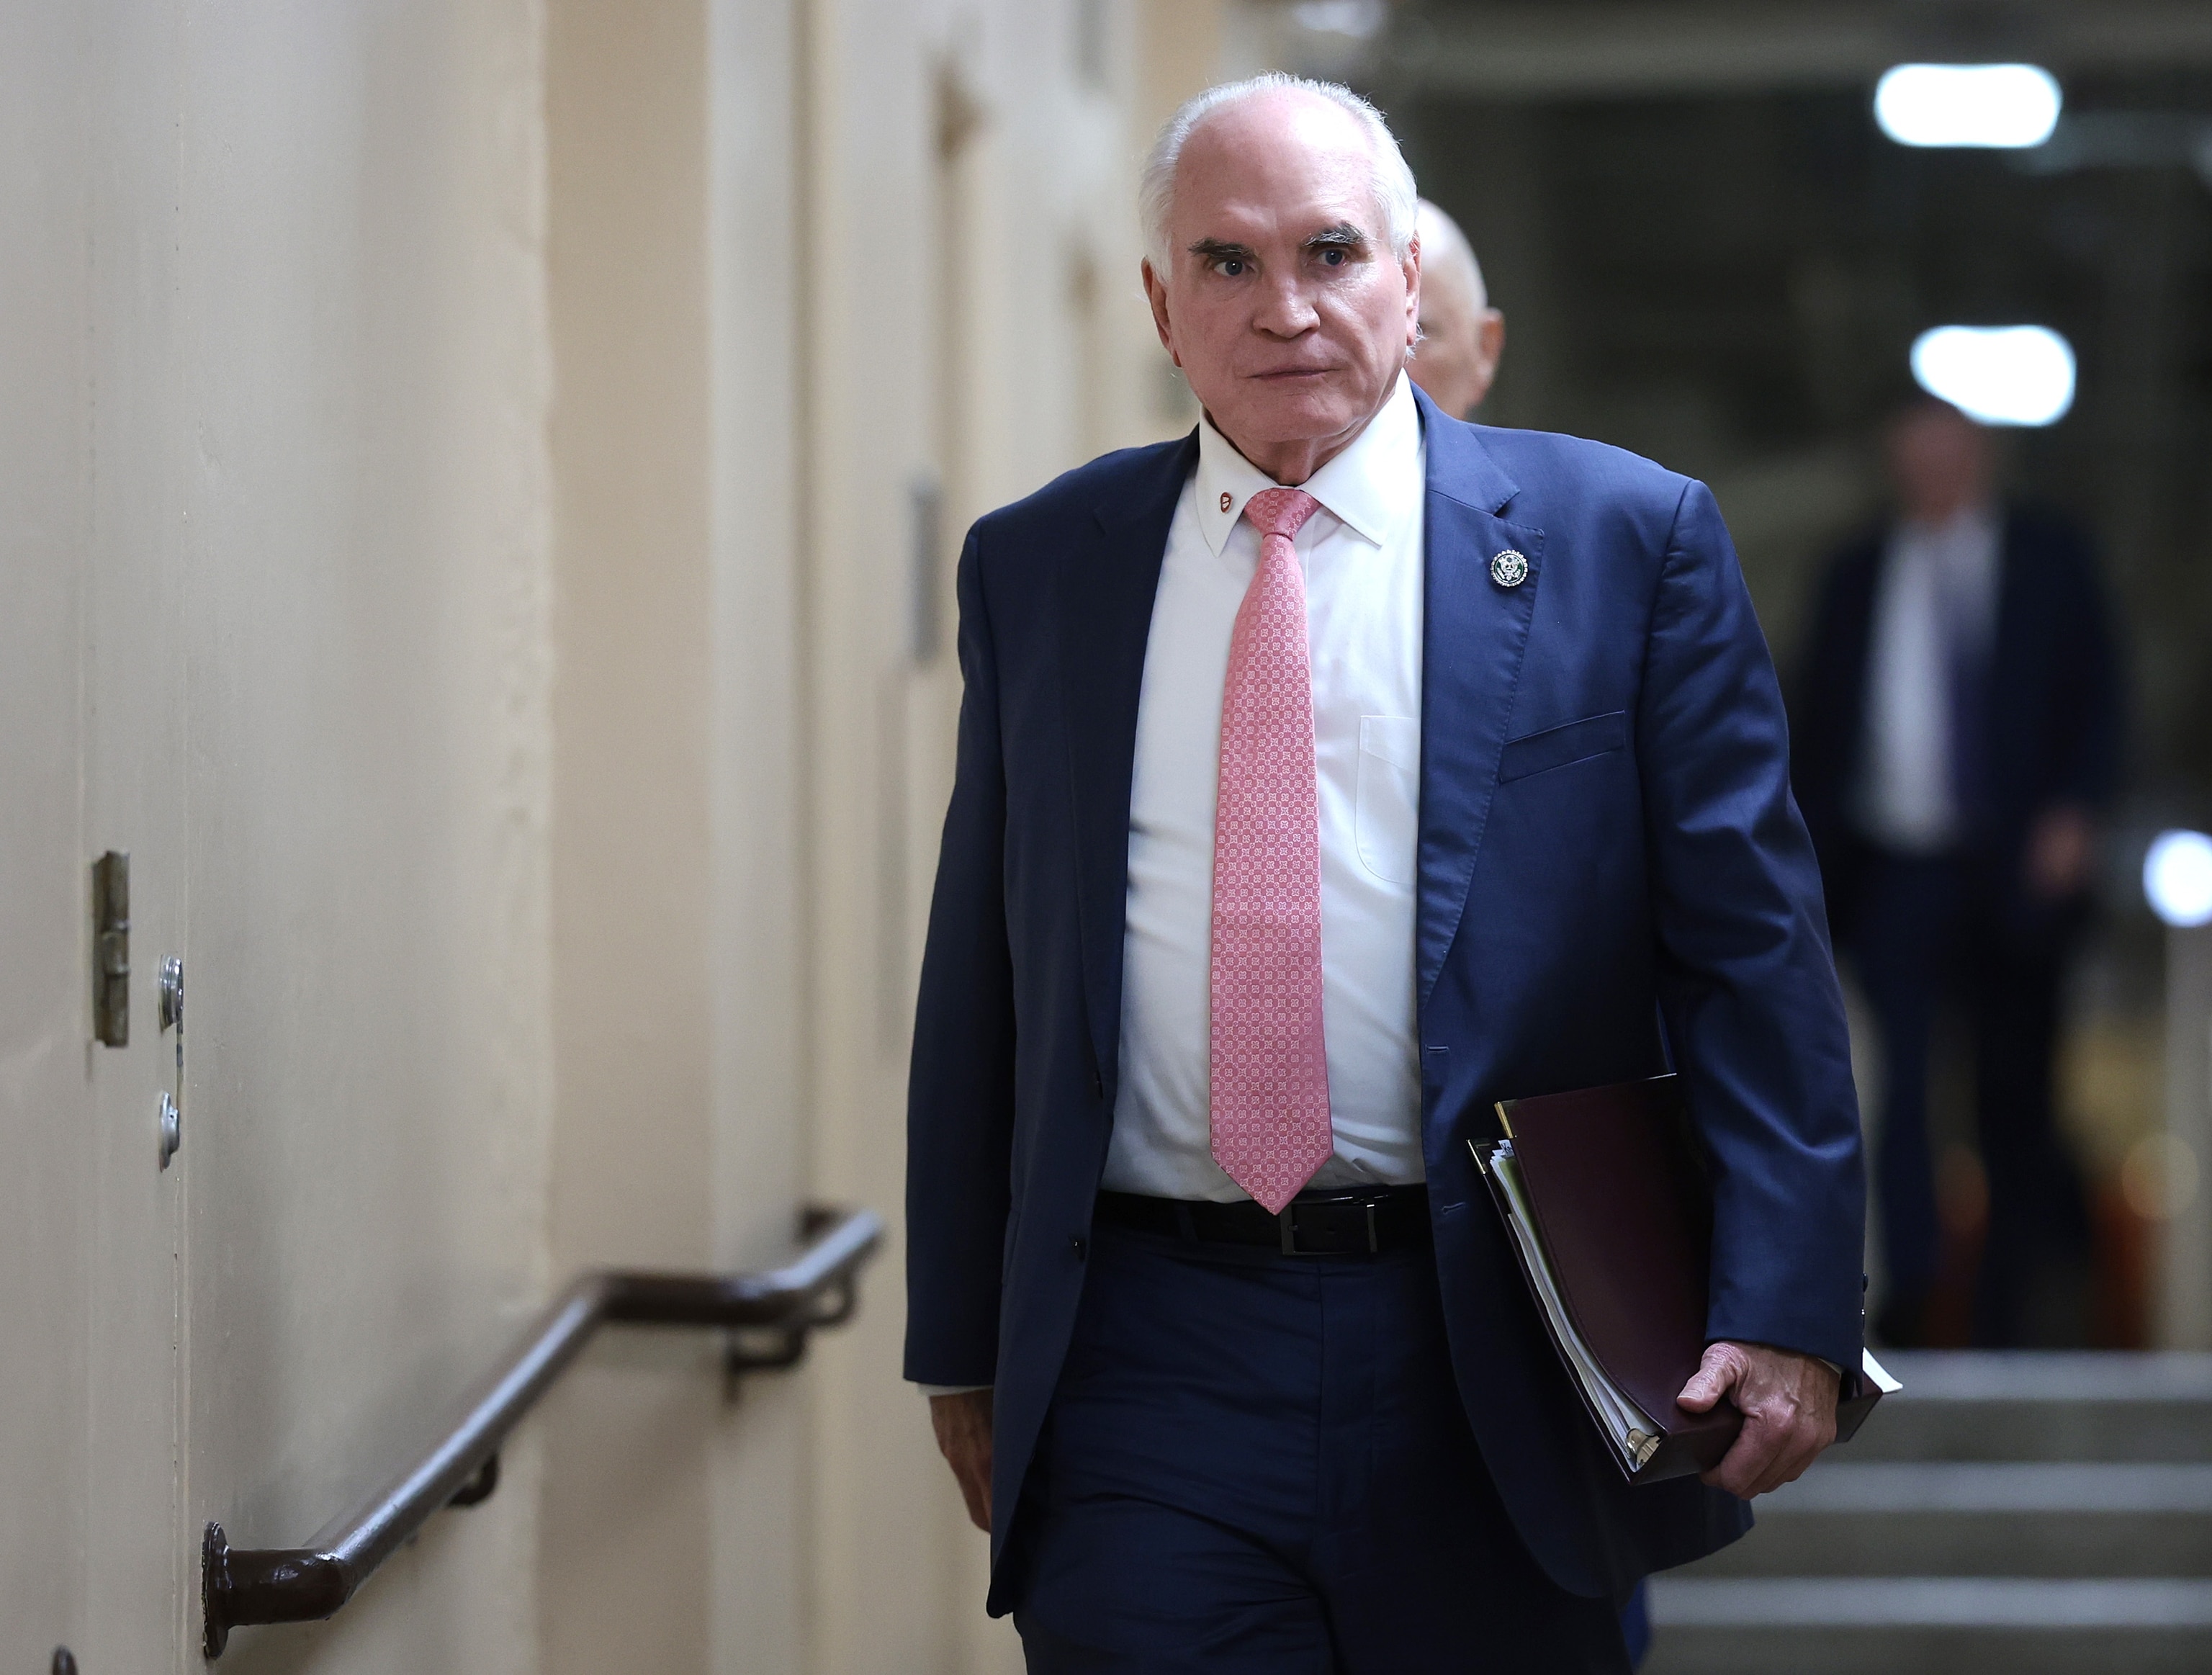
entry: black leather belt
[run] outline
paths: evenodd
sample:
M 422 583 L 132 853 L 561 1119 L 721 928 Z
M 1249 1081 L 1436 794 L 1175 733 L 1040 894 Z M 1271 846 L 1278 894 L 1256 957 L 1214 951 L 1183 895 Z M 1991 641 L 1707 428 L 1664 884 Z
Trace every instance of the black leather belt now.
M 1200 1242 L 1274 1248 L 1284 1256 L 1335 1256 L 1377 1254 L 1425 1241 L 1430 1230 L 1426 1187 L 1416 1185 L 1300 1195 L 1276 1215 L 1249 1198 L 1225 1203 L 1180 1200 L 1110 1191 L 1098 1193 L 1094 1217 L 1098 1222 Z

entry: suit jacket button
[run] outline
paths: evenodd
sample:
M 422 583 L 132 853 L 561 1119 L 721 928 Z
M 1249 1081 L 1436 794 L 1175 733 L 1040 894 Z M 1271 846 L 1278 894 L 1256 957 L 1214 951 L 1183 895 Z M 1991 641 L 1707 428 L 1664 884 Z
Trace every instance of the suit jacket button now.
M 1094 1069 L 1092 1080 L 1093 1085 L 1094 1097 L 1103 1099 L 1103 1075 Z
M 1070 1243 L 1072 1251 L 1078 1262 L 1083 1261 L 1085 1258 L 1087 1247 L 1085 1240 L 1080 1234 L 1072 1237 Z

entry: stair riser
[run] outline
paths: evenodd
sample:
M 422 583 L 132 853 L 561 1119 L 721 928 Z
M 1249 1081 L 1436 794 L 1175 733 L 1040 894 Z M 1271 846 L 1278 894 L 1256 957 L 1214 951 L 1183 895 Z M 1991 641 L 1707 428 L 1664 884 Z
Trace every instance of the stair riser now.
M 2202 1675 L 2212 1667 L 2212 1629 L 2124 1629 L 2014 1631 L 1998 1629 L 1837 1629 L 1778 1625 L 1752 1629 L 1662 1627 L 1655 1634 L 1653 1649 L 1641 1675 Z
M 1834 1455 L 1839 1460 L 1948 1460 L 2212 1461 L 2212 1404 L 2175 1402 L 1913 1402 L 1899 1396 L 1881 1404 L 1856 1438 Z
M 1686 1576 L 1958 1575 L 2064 1577 L 2181 1576 L 2212 1578 L 2212 1514 L 2172 1513 L 2087 1514 L 2076 1512 L 1954 1514 L 1784 1513 L 1762 1513 L 1757 1527 L 1741 1540 L 1707 1559 L 1672 1574 Z

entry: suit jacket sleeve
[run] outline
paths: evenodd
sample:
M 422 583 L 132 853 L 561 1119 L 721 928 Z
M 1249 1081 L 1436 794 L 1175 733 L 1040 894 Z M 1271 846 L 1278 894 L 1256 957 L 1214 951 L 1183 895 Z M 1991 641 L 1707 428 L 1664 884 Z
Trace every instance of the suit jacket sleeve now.
M 1003 871 L 1006 798 L 996 673 L 976 532 L 970 533 L 957 568 L 958 654 L 964 685 L 958 725 L 955 785 L 945 826 L 921 982 L 909 1081 L 907 1233 L 908 1326 L 904 1376 L 926 1385 L 971 1386 L 994 1382 L 1005 1230 L 1010 1207 L 1015 1028 Z
M 1715 1205 L 1708 1337 L 1766 1343 L 1856 1368 L 1862 1343 L 1863 1191 L 1857 1114 L 1845 1026 L 1812 844 L 1790 789 L 1787 726 L 1771 661 L 1716 502 L 1703 484 L 1690 484 L 1676 509 L 1655 600 L 1638 720 L 1663 1021 L 1710 1161 Z
M 2077 534 L 2065 529 L 2056 542 L 2059 562 L 2057 591 L 2060 618 L 2070 630 L 2066 655 L 2055 659 L 2052 678 L 2059 688 L 2052 710 L 2058 725 L 2051 764 L 2052 799 L 2100 807 L 2111 801 L 2120 767 L 2125 712 L 2124 685 L 2110 606 L 2093 551 Z

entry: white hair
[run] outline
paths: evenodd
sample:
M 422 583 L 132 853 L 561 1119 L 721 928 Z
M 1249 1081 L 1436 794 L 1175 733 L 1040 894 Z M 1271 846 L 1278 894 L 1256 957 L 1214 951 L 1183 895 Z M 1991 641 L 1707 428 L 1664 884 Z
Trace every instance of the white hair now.
M 1419 201 L 1417 222 L 1422 243 L 1422 268 L 1425 295 L 1437 288 L 1435 281 L 1462 286 L 1470 307 L 1479 315 L 1488 305 L 1486 288 L 1479 261 L 1462 228 L 1448 213 L 1425 198 Z
M 1207 88 L 1183 103 L 1162 128 L 1148 155 L 1140 180 L 1139 203 L 1147 253 L 1155 271 L 1164 279 L 1170 271 L 1169 238 L 1176 169 L 1187 140 L 1203 121 L 1223 109 L 1275 91 L 1297 91 L 1333 102 L 1352 116 L 1370 137 L 1375 198 L 1392 251 L 1402 261 L 1415 235 L 1418 194 L 1414 179 L 1383 116 L 1375 106 L 1340 84 L 1273 71 Z

